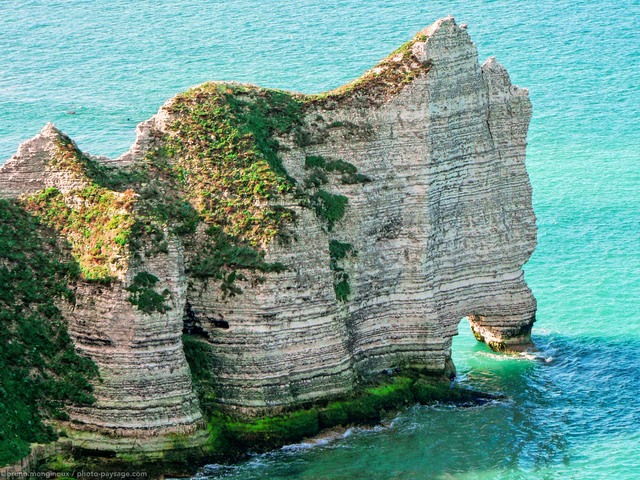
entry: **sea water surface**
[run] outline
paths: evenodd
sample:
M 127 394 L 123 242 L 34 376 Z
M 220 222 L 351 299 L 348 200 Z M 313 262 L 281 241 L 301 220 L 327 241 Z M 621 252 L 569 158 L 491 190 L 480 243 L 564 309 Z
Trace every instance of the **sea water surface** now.
M 389 426 L 368 431 L 355 429 L 341 437 L 318 446 L 298 445 L 255 457 L 236 467 L 206 466 L 200 474 L 211 479 L 475 479 L 640 479 L 640 58 L 640 2 L 636 0 L 421 1 L 312 0 L 253 2 L 238 0 L 109 0 L 1 1 L 0 12 L 0 164 L 16 151 L 18 144 L 35 134 L 50 120 L 91 153 L 116 156 L 127 150 L 135 137 L 135 124 L 151 116 L 166 99 L 190 86 L 209 80 L 235 80 L 308 93 L 334 88 L 360 75 L 422 28 L 450 13 L 467 27 L 478 48 L 481 62 L 493 54 L 506 66 L 515 84 L 529 88 L 534 110 L 530 131 L 527 164 L 533 186 L 540 244 L 524 272 L 540 306 L 533 337 L 540 351 L 536 355 L 510 356 L 494 354 L 474 340 L 463 320 L 452 351 L 464 386 L 504 393 L 509 399 L 476 408 L 414 407 L 398 415 Z

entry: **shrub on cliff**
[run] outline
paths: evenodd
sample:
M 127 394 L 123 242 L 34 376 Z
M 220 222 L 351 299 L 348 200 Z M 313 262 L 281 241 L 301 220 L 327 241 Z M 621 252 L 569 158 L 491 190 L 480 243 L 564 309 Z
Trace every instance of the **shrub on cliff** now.
M 154 287 L 159 280 L 157 277 L 147 272 L 139 272 L 134 278 L 132 284 L 124 289 L 131 293 L 129 300 L 132 304 L 138 307 L 138 309 L 148 314 L 155 312 L 164 313 L 172 309 L 164 303 L 166 298 L 171 294 L 167 289 L 161 294 L 155 291 Z

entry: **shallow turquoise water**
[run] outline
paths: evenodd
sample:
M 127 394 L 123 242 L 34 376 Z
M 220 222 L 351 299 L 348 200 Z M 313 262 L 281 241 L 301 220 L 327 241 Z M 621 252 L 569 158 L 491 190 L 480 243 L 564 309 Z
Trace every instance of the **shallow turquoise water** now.
M 515 83 L 529 88 L 535 111 L 529 135 L 528 163 L 539 229 L 539 245 L 525 272 L 540 305 L 533 336 L 540 350 L 539 358 L 501 356 L 476 343 L 463 321 L 454 344 L 454 359 L 467 386 L 502 391 L 510 400 L 473 409 L 415 407 L 397 417 L 389 427 L 375 431 L 358 431 L 319 447 L 298 446 L 263 455 L 236 467 L 208 469 L 210 478 L 253 479 L 621 479 L 640 479 L 640 318 L 637 305 L 640 295 L 640 102 L 640 4 L 637 0 L 571 1 L 364 1 L 273 0 L 266 4 L 237 0 L 111 1 L 77 0 L 28 2 L 5 0 L 0 5 L 0 160 L 10 157 L 20 142 L 32 136 L 51 120 L 92 153 L 116 156 L 125 151 L 134 139 L 134 124 L 149 117 L 171 95 L 206 80 L 236 80 L 305 92 L 319 92 L 352 80 L 433 20 L 451 13 L 461 23 L 467 23 L 482 60 L 493 54 L 507 67 Z

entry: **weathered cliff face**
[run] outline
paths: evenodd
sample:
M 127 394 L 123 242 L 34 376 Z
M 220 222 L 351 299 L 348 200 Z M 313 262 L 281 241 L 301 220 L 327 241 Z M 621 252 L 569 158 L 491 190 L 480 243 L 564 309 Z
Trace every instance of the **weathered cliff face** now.
M 53 126 L 48 123 L 39 134 L 20 145 L 17 153 L 1 166 L 0 187 L 0 198 L 8 199 L 15 198 L 21 195 L 35 193 L 46 188 L 56 188 L 62 191 L 68 191 L 83 187 L 86 183 L 81 176 L 73 172 L 57 168 L 56 162 L 50 160 L 56 156 L 56 146 L 54 141 L 59 134 Z
M 90 431 L 136 437 L 152 434 L 192 433 L 202 421 L 202 416 L 192 384 L 181 341 L 186 285 L 182 245 L 170 236 L 166 248 L 135 262 L 120 259 L 117 251 L 108 267 L 111 273 L 116 275 L 110 284 L 81 281 L 70 284 L 75 294 L 75 303 L 60 301 L 60 307 L 69 323 L 68 329 L 78 350 L 93 360 L 99 369 L 101 380 L 95 382 L 94 392 L 97 402 L 89 406 L 71 406 L 68 410 L 75 422 Z M 84 189 L 92 188 L 92 181 L 78 164 L 72 164 L 60 154 L 65 145 L 65 137 L 51 125 L 47 125 L 35 138 L 21 145 L 18 153 L 0 168 L 0 197 L 11 198 L 20 190 L 22 195 L 34 194 L 46 188 L 53 188 L 62 193 L 65 204 L 82 215 L 91 214 L 90 223 L 98 223 L 102 220 L 91 207 L 101 202 L 105 196 L 96 201 L 87 196 Z M 145 312 L 140 310 L 129 301 L 130 293 L 124 287 L 131 284 L 136 274 L 143 270 L 159 278 L 156 290 L 169 290 L 172 294 L 167 300 L 167 311 Z M 89 436 L 82 442 L 85 448 L 100 448 L 104 439 L 99 439 L 96 446 Z M 62 231 L 74 242 L 71 222 Z M 109 209 L 104 220 L 112 220 L 114 211 Z M 95 233 L 87 228 L 80 233 Z M 147 244 L 141 247 L 148 254 Z
M 79 155 L 74 169 L 59 158 L 60 133 L 49 125 L 0 168 L 0 198 L 23 198 L 54 186 L 68 209 L 81 209 L 88 196 L 77 191 L 94 184 L 132 202 L 121 207 L 133 233 L 137 224 L 144 226 L 134 249 L 132 233 L 104 237 L 129 239 L 118 255 L 96 256 L 113 277 L 110 284 L 78 283 L 76 304 L 65 309 L 77 348 L 97 363 L 103 380 L 96 384 L 96 405 L 70 408 L 77 429 L 118 434 L 119 438 L 85 437 L 87 448 L 116 448 L 136 438 L 194 432 L 203 422 L 180 339 L 184 319 L 210 343 L 217 400 L 224 408 L 244 413 L 268 412 L 348 392 L 363 378 L 386 369 L 409 366 L 438 374 L 450 369 L 451 343 L 462 317 L 468 318 L 477 337 L 499 351 L 528 344 L 537 306 L 521 270 L 536 246 L 536 228 L 525 161 L 526 133 L 532 110 L 526 90 L 512 85 L 505 69 L 491 57 L 481 68 L 470 36 L 449 17 L 435 23 L 355 82 L 327 95 L 301 96 L 235 84 L 206 84 L 167 102 L 156 116 L 139 126 L 137 144 L 118 160 L 108 162 Z M 131 301 L 132 288 L 142 271 L 155 279 L 144 292 L 167 303 L 145 310 Z M 173 215 L 175 202 L 184 201 L 199 217 L 193 225 Z M 80 253 L 83 240 L 66 227 L 59 230 Z M 40 215 L 49 208 L 42 199 L 30 210 Z M 122 173 L 117 184 L 109 167 Z
M 525 167 L 526 132 L 532 110 L 526 91 L 512 86 L 505 70 L 491 58 L 480 68 L 476 50 L 465 31 L 446 18 L 423 32 L 427 39 L 412 46 L 415 58 L 432 66 L 396 94 L 372 108 L 368 96 L 331 101 L 309 110 L 305 116 L 319 144 L 300 148 L 290 141 L 283 157 L 286 170 L 302 184 L 309 172 L 304 159 L 310 156 L 346 160 L 373 181 L 346 185 L 332 177 L 324 189 L 349 198 L 346 216 L 328 232 L 311 212 L 299 208 L 300 218 L 295 233 L 299 241 L 283 246 L 269 246 L 267 259 L 289 265 L 291 270 L 269 277 L 258 287 L 245 286 L 243 295 L 222 300 L 218 291 L 197 286 L 190 295 L 191 304 L 212 336 L 219 367 L 219 399 L 226 404 L 244 407 L 282 406 L 349 390 L 358 377 L 400 366 L 413 365 L 437 372 L 444 370 L 461 317 L 469 316 L 474 330 L 497 349 L 527 342 L 537 305 L 524 280 L 522 268 L 536 246 L 536 226 L 531 204 L 531 189 Z M 346 303 L 336 299 L 329 247 L 332 240 L 350 244 L 357 253 L 339 262 L 349 276 L 350 294 Z M 229 330 L 216 329 L 205 319 L 221 316 L 229 323 Z

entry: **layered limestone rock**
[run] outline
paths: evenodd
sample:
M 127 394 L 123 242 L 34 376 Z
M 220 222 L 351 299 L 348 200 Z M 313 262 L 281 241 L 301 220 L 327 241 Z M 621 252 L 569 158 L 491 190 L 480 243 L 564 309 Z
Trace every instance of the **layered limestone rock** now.
M 141 259 L 128 260 L 119 281 L 108 286 L 82 283 L 77 287 L 78 303 L 67 312 L 76 346 L 98 364 L 104 382 L 96 385 L 97 405 L 72 409 L 71 414 L 87 430 L 110 431 L 129 438 L 196 429 L 203 418 L 194 395 L 180 339 L 183 319 L 210 344 L 217 401 L 226 410 L 252 414 L 271 412 L 351 391 L 364 378 L 388 369 L 410 367 L 441 375 L 451 368 L 451 343 L 462 317 L 467 317 L 477 338 L 499 351 L 528 346 L 537 304 L 524 279 L 522 268 L 536 247 L 536 228 L 525 161 L 526 135 L 531 113 L 527 90 L 512 85 L 505 69 L 492 58 L 480 67 L 475 46 L 465 30 L 448 17 L 435 23 L 358 80 L 334 92 L 313 96 L 288 95 L 299 117 L 296 129 L 274 128 L 272 136 L 291 189 L 246 203 L 246 214 L 275 206 L 291 215 L 273 228 L 286 232 L 286 241 L 232 233 L 248 247 L 264 251 L 263 263 L 253 267 L 217 252 L 220 270 L 209 276 L 194 273 L 207 252 L 212 227 L 231 232 L 230 222 L 218 224 L 204 209 L 212 197 L 231 199 L 233 195 L 225 190 L 193 194 L 182 164 L 187 146 L 198 151 L 203 165 L 213 150 L 207 142 L 220 142 L 216 133 L 176 145 L 177 131 L 185 128 L 184 105 L 206 106 L 222 98 L 244 101 L 233 120 L 259 102 L 264 89 L 236 84 L 209 84 L 166 103 L 155 117 L 139 126 L 137 141 L 127 154 L 107 164 L 128 170 L 165 151 L 161 172 L 177 171 L 188 200 L 202 215 L 197 229 L 181 236 L 166 228 L 167 245 L 160 249 L 148 247 Z M 58 134 L 47 126 L 39 136 L 21 146 L 17 155 L 0 168 L 0 197 L 13 198 L 52 186 L 65 193 L 81 187 L 83 178 L 57 172 L 47 139 Z M 155 291 L 167 290 L 171 311 L 146 313 L 131 304 L 126 290 L 139 272 L 147 272 L 160 279 Z M 262 145 L 257 127 L 245 139 Z M 138 193 L 151 184 L 147 181 L 131 186 Z M 174 187 L 161 187 L 157 195 L 167 195 Z
M 166 289 L 172 292 L 166 303 L 169 308 L 166 312 L 143 313 L 129 301 L 130 293 L 120 285 L 105 286 L 81 283 L 76 288 L 76 303 L 65 312 L 70 324 L 69 330 L 78 349 L 91 358 L 99 367 L 101 379 L 96 385 L 94 394 L 98 400 L 95 405 L 71 408 L 70 413 L 73 418 L 85 425 L 88 430 L 105 433 L 117 432 L 118 436 L 129 437 L 145 436 L 152 432 L 154 436 L 161 435 L 192 433 L 203 420 L 181 343 L 186 284 L 181 244 L 171 241 L 166 252 L 156 254 L 128 272 L 124 284 L 129 285 L 140 271 L 148 272 L 159 279 L 156 289 L 160 291 Z M 88 439 L 84 447 L 91 448 Z
M 204 424 L 181 343 L 186 286 L 182 245 L 170 236 L 166 248 L 151 255 L 138 255 L 143 259 L 135 262 L 122 260 L 123 268 L 111 268 L 119 275 L 110 282 L 80 281 L 69 285 L 76 296 L 74 302 L 59 301 L 59 305 L 69 323 L 68 328 L 78 351 L 95 362 L 100 372 L 100 380 L 95 382 L 93 394 L 97 401 L 89 406 L 69 406 L 68 411 L 74 421 L 66 426 L 72 431 L 79 428 L 92 433 L 79 437 L 78 445 L 87 450 L 100 450 L 113 448 L 144 450 L 139 444 L 139 437 L 153 437 L 150 450 L 163 450 L 173 443 L 168 437 L 193 433 Z M 21 145 L 17 154 L 0 167 L 0 198 L 24 197 L 49 188 L 61 193 L 67 206 L 78 211 L 91 201 L 84 191 L 95 186 L 74 156 L 76 146 L 49 123 L 37 136 Z M 131 303 L 126 286 L 131 285 L 135 276 L 143 271 L 159 279 L 155 290 L 167 290 L 172 293 L 166 300 L 167 311 L 144 313 Z M 198 435 L 195 444 L 204 444 L 207 436 Z M 101 222 L 94 211 L 94 222 Z M 149 246 L 143 244 L 143 249 L 147 254 Z M 63 156 L 68 150 L 74 154 Z
M 68 191 L 85 186 L 86 182 L 78 175 L 65 169 L 60 169 L 52 159 L 56 157 L 57 149 L 55 141 L 58 137 L 58 132 L 52 124 L 47 124 L 38 135 L 20 145 L 16 154 L 0 167 L 0 198 L 9 199 L 22 195 L 35 193 L 46 188 L 56 188 L 62 191 Z
M 305 158 L 311 155 L 348 161 L 373 181 L 349 186 L 333 182 L 325 189 L 349 198 L 347 214 L 330 232 L 323 230 L 312 213 L 303 210 L 295 232 L 299 240 L 285 247 L 269 246 L 267 259 L 291 266 L 290 271 L 267 277 L 265 282 L 237 297 L 221 300 L 218 292 L 200 288 L 190 301 L 216 347 L 220 402 L 239 407 L 283 406 L 349 390 L 358 378 L 386 369 L 411 365 L 440 373 L 451 356 L 451 342 L 461 318 L 468 317 L 477 336 L 501 351 L 513 344 L 527 345 L 537 304 L 523 278 L 522 265 L 528 260 L 536 245 L 535 217 L 531 205 L 531 189 L 525 166 L 526 134 L 531 112 L 527 91 L 511 85 L 506 71 L 491 58 L 480 68 L 475 47 L 467 33 L 450 19 L 442 19 L 422 33 L 427 39 L 412 46 L 416 59 L 432 66 L 398 93 L 372 108 L 367 97 L 326 104 L 306 112 L 308 121 L 324 134 L 322 142 L 302 149 L 291 143 L 283 161 L 288 172 L 303 183 Z M 345 303 L 336 300 L 329 248 L 332 239 L 351 244 L 358 254 L 343 261 L 352 293 Z M 230 329 L 217 329 L 206 319 L 222 315 Z

